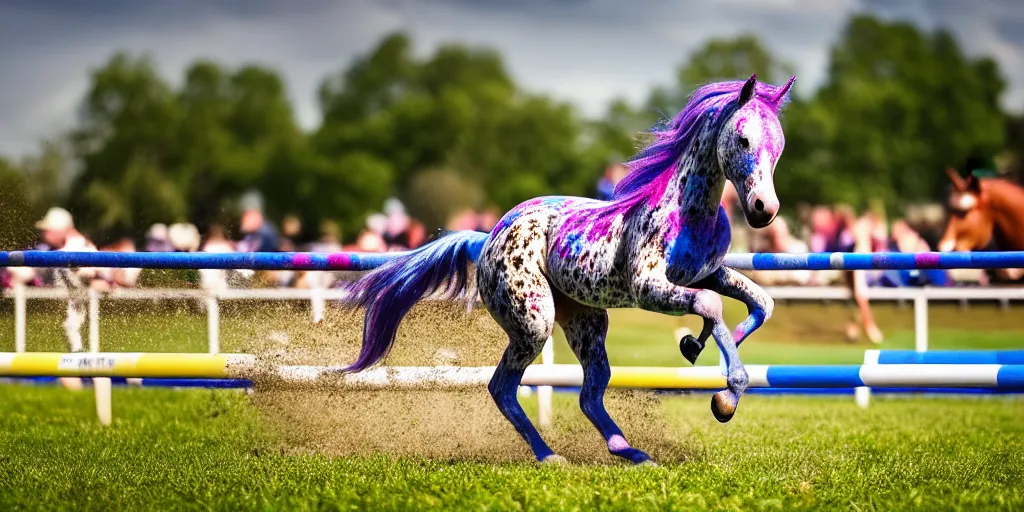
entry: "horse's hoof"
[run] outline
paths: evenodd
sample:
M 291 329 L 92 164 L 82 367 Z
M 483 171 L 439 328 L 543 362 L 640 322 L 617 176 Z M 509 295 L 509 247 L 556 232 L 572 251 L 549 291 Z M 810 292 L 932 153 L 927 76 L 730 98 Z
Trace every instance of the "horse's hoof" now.
M 556 454 L 552 454 L 547 456 L 539 462 L 544 465 L 567 466 L 569 463 L 567 459 L 562 456 Z
M 686 335 L 679 341 L 679 349 L 683 357 L 692 364 L 695 364 L 697 359 L 704 347 L 693 335 Z
M 711 400 L 711 410 L 715 418 L 721 423 L 725 423 L 732 419 L 735 413 L 738 403 L 738 397 L 734 399 L 735 395 L 731 392 L 727 390 L 723 390 L 714 394 Z
M 647 459 L 645 460 L 640 462 L 634 465 L 637 467 L 657 467 L 659 466 L 656 462 L 651 459 Z

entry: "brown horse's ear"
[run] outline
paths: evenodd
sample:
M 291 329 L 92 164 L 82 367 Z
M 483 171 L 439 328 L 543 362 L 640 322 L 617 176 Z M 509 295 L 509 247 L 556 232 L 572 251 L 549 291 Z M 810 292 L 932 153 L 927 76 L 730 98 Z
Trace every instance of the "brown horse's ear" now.
M 981 194 L 980 180 L 973 175 L 969 175 L 966 179 L 965 187 L 965 191 L 977 194 Z
M 960 192 L 964 192 L 967 191 L 967 183 L 954 168 L 947 168 L 946 172 L 953 184 L 956 190 Z

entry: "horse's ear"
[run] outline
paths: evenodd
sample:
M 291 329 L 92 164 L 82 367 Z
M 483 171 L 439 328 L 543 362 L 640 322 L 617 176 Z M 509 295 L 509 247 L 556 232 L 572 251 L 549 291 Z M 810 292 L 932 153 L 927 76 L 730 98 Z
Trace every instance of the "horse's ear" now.
M 973 175 L 969 175 L 966 180 L 965 190 L 973 193 L 978 194 L 981 192 L 980 181 L 978 178 Z
M 795 81 L 796 77 L 792 76 L 783 87 L 779 89 L 773 101 L 777 110 L 785 101 L 786 97 L 792 86 Z
M 739 105 L 743 106 L 753 98 L 756 82 L 756 72 L 745 82 L 742 89 L 740 93 L 739 101 Z
M 960 192 L 964 192 L 967 191 L 967 183 L 961 175 L 955 169 L 951 168 L 947 168 L 946 172 L 953 184 L 955 189 Z

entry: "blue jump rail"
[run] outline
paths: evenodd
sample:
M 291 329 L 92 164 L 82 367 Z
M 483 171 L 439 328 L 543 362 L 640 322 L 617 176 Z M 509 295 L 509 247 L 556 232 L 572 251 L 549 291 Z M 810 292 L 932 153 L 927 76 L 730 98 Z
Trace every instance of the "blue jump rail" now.
M 824 253 L 802 254 L 770 253 L 728 254 L 725 259 L 725 265 L 740 270 L 874 270 L 956 269 L 1024 268 L 1024 251 L 1009 251 L 1007 252 L 951 252 L 945 253 L 933 252 L 911 253 L 884 252 L 876 253 Z
M 879 350 L 877 364 L 989 364 L 1012 365 L 1024 365 L 1024 350 L 940 350 L 920 352 L 912 350 Z
M 378 267 L 409 252 L 380 253 L 341 252 L 337 253 L 282 252 L 214 253 L 142 252 L 134 253 L 104 252 L 11 251 L 0 253 L 0 267 L 61 267 L 65 268 L 86 267 L 115 268 L 191 269 L 312 270 L 363 271 Z M 725 266 L 741 270 L 868 270 L 1024 268 L 1024 251 L 1009 252 L 891 253 L 831 253 L 797 254 L 773 253 L 728 254 L 725 258 Z

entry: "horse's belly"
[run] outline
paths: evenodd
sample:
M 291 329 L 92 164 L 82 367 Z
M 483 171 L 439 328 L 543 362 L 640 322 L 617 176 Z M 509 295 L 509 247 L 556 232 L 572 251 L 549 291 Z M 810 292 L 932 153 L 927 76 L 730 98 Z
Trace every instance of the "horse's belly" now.
M 598 250 L 580 257 L 564 258 L 558 256 L 554 251 L 550 251 L 547 264 L 548 278 L 554 287 L 570 298 L 582 304 L 598 308 L 627 307 L 633 306 L 623 274 L 615 265 L 615 253 L 603 253 Z

